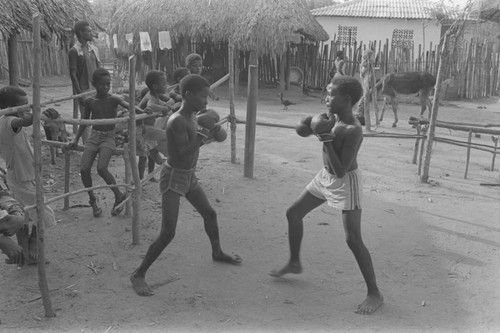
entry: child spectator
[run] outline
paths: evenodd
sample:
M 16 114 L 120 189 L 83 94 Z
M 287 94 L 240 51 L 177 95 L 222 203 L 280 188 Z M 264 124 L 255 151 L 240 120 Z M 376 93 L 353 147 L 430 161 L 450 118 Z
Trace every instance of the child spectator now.
M 16 200 L 23 206 L 32 205 L 36 203 L 36 188 L 35 179 L 34 156 L 28 133 L 23 129 L 32 125 L 33 121 L 32 113 L 25 111 L 21 111 L 14 115 L 7 115 L 0 117 L 0 155 L 6 164 L 6 181 Z M 36 225 L 32 226 L 31 234 L 29 234 L 29 227 L 23 228 L 17 233 L 18 242 L 23 247 L 25 263 L 34 263 L 37 259 L 37 254 Z M 0 109 L 19 106 L 28 104 L 28 99 L 26 94 L 21 88 L 10 86 L 0 88 Z M 43 205 L 43 218 L 42 223 L 48 227 L 55 225 L 56 221 L 53 210 L 47 205 Z M 27 214 L 30 222 L 35 222 L 37 219 L 36 210 L 30 210 Z
M 92 187 L 91 169 L 95 159 L 98 154 L 97 169 L 98 173 L 108 185 L 116 184 L 115 179 L 108 169 L 109 162 L 116 147 L 115 140 L 115 124 L 108 124 L 104 125 L 93 125 L 91 133 L 85 146 L 80 165 L 82 184 L 87 188 Z M 129 104 L 119 96 L 109 94 L 111 78 L 109 72 L 102 68 L 97 68 L 92 75 L 92 83 L 96 91 L 96 95 L 88 98 L 85 102 L 85 109 L 82 119 L 114 119 L 117 115 L 117 110 L 119 105 L 126 109 L 129 109 Z M 117 187 L 111 187 L 115 197 L 115 202 L 110 214 L 113 216 L 120 214 L 123 209 L 123 205 L 117 209 L 116 207 L 126 198 L 126 194 L 121 192 Z M 89 203 L 92 208 L 94 217 L 100 216 L 102 212 L 97 198 L 92 191 L 88 191 Z M 69 149 L 74 149 L 77 145 L 79 139 L 88 125 L 81 125 L 75 138 L 69 145 Z
M 201 75 L 203 70 L 203 61 L 202 56 L 196 53 L 190 53 L 186 58 L 185 63 L 186 67 L 189 71 L 190 74 L 194 74 Z M 211 90 L 209 90 L 209 96 L 212 100 L 216 100 L 217 99 L 214 92 Z
M 0 168 L 0 250 L 9 258 L 5 261 L 9 264 L 16 264 L 21 267 L 25 261 L 24 253 L 30 253 L 28 248 L 25 252 L 20 244 L 16 244 L 10 237 L 17 233 L 18 242 L 20 242 L 28 227 L 24 222 L 24 211 L 18 201 L 14 199 L 12 194 L 9 190 L 5 180 L 6 172 Z
M 167 79 L 164 73 L 160 71 L 149 71 L 146 75 L 145 82 L 149 90 L 142 99 L 139 104 L 140 108 L 148 110 L 160 117 L 167 117 L 172 113 L 171 108 L 168 103 L 164 101 L 166 94 Z M 155 118 L 151 117 L 143 120 L 144 128 L 144 142 L 149 156 L 153 163 L 149 162 L 148 165 L 148 173 L 152 172 L 154 169 L 154 163 L 161 165 L 165 160 L 164 159 L 156 148 L 159 143 L 155 140 L 147 139 L 148 135 L 148 130 L 151 131 L 155 125 Z M 144 174 L 145 164 L 145 158 L 139 166 L 140 173 Z
M 88 21 L 78 21 L 75 24 L 73 29 L 77 39 L 74 46 L 68 51 L 70 75 L 74 94 L 79 94 L 83 92 L 88 91 L 92 88 L 91 83 L 92 75 L 95 70 L 100 67 L 98 48 L 91 44 L 93 40 L 93 32 Z M 84 110 L 84 104 L 85 98 L 80 98 L 79 101 L 80 116 L 83 116 Z M 88 131 L 82 134 L 83 143 L 85 144 L 89 134 Z

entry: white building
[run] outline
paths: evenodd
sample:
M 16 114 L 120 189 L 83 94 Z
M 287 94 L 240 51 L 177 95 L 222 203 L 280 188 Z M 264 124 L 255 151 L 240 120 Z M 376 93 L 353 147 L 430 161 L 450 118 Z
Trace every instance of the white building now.
M 416 55 L 421 44 L 422 50 L 429 50 L 430 42 L 434 46 L 438 44 L 441 36 L 442 26 L 436 18 L 436 6 L 433 2 L 426 0 L 353 0 L 345 3 L 315 9 L 311 11 L 313 15 L 329 35 L 331 41 L 334 37 L 344 45 L 353 45 L 356 41 L 358 46 L 362 41 L 366 46 L 371 41 L 382 41 L 382 45 L 388 39 L 391 46 L 402 46 L 409 47 L 413 46 Z

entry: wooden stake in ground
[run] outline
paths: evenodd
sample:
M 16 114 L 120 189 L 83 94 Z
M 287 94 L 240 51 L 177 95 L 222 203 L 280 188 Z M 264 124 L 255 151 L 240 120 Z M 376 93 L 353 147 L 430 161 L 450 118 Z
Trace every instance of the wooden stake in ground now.
M 256 125 L 257 100 L 258 98 L 258 67 L 255 65 L 249 65 L 248 88 L 247 115 L 246 119 L 245 142 L 244 169 L 244 177 L 253 178 L 254 160 Z
M 234 94 L 235 86 L 235 82 L 234 59 L 234 46 L 231 42 L 229 45 L 229 57 L 228 55 L 229 63 L 229 110 L 231 118 L 230 123 L 230 129 L 231 151 L 231 163 L 236 165 L 236 124 L 235 111 L 234 100 L 235 92 Z
M 131 169 L 135 187 L 132 196 L 132 244 L 137 245 L 140 243 L 139 238 L 140 208 L 140 204 L 142 189 L 137 163 L 136 152 L 136 132 L 135 99 L 135 87 L 136 83 L 135 76 L 136 61 L 134 56 L 129 56 L 129 114 L 129 157 Z
M 439 97 L 441 93 L 441 89 L 445 67 L 448 66 L 449 60 L 449 53 L 448 42 L 451 35 L 457 35 L 463 32 L 466 17 L 470 14 L 473 3 L 473 0 L 468 0 L 467 4 L 465 7 L 462 18 L 454 21 L 452 25 L 448 29 L 444 35 L 440 51 L 438 55 L 439 64 L 436 79 L 435 89 L 431 112 L 429 128 L 427 134 L 427 142 L 425 148 L 425 155 L 421 177 L 421 182 L 427 183 L 429 179 L 430 159 L 431 161 L 432 148 L 435 136 L 435 131 L 437 119 L 437 114 L 439 106 Z
M 41 146 L 41 134 L 40 117 L 41 113 L 40 102 L 40 87 L 41 65 L 41 55 L 42 51 L 41 47 L 40 26 L 40 14 L 36 12 L 33 16 L 33 36 L 34 40 L 33 47 L 34 60 L 33 67 L 33 124 L 34 146 L 34 156 L 35 180 L 36 184 L 37 236 L 38 276 L 38 280 L 46 317 L 54 317 L 55 314 L 53 310 L 50 296 L 48 286 L 45 268 L 45 234 L 43 222 L 44 212 L 43 187 L 41 174 L 42 172 Z

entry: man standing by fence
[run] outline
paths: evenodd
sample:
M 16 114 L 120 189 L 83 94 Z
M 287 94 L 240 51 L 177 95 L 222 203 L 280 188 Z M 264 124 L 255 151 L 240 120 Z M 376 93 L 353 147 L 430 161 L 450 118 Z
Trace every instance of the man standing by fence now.
M 93 72 L 100 67 L 98 48 L 89 43 L 93 41 L 93 33 L 89 23 L 85 21 L 77 21 L 74 26 L 74 30 L 77 40 L 72 48 L 70 49 L 68 54 L 69 58 L 70 75 L 74 94 L 78 94 L 90 90 L 92 87 L 91 80 Z M 80 98 L 79 103 L 80 117 L 82 116 L 84 109 L 84 104 L 85 98 Z M 88 137 L 88 130 L 82 135 L 82 142 L 85 143 Z M 76 109 L 76 102 L 74 106 Z

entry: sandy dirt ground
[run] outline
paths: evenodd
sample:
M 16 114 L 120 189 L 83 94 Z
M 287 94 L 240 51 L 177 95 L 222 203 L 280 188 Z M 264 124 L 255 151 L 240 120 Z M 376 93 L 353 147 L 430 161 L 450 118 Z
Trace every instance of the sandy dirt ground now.
M 210 201 L 218 213 L 222 248 L 229 253 L 239 254 L 244 260 L 241 266 L 217 264 L 211 260 L 210 247 L 200 216 L 185 200 L 181 200 L 181 210 L 176 237 L 150 269 L 147 279 L 155 288 L 155 296 L 145 298 L 135 295 L 128 277 L 138 265 L 160 228 L 161 200 L 158 184 L 150 183 L 144 189 L 141 202 L 140 245 L 131 246 L 131 218 L 124 216 L 110 217 L 113 198 L 109 190 L 97 191 L 104 210 L 103 217 L 93 219 L 90 207 L 77 207 L 88 202 L 85 194 L 72 197 L 70 205 L 77 206 L 64 212 L 62 200 L 53 205 L 59 224 L 46 232 L 47 272 L 55 318 L 45 318 L 39 292 L 36 267 L 15 268 L 0 262 L 0 332 L 272 332 L 279 331 L 314 332 L 340 331 L 363 332 L 499 332 L 500 325 L 500 186 L 483 186 L 479 183 L 500 183 L 498 158 L 494 171 L 490 171 L 492 154 L 472 150 L 468 178 L 464 179 L 466 149 L 441 143 L 435 143 L 430 171 L 430 184 L 420 182 L 416 165 L 412 163 L 414 140 L 366 137 L 360 152 L 359 163 L 364 175 L 364 205 L 362 221 L 364 240 L 372 256 L 379 285 L 386 302 L 375 314 L 366 317 L 352 312 L 364 298 L 366 289 L 357 265 L 345 242 L 340 212 L 323 205 L 306 217 L 302 250 L 303 274 L 273 280 L 268 274 L 269 270 L 283 265 L 288 259 L 287 225 L 284 212 L 321 167 L 321 146 L 315 137 L 301 138 L 292 130 L 267 127 L 257 127 L 253 179 L 243 178 L 244 125 L 239 125 L 237 131 L 237 164 L 230 164 L 230 140 L 202 148 L 197 173 Z M 319 97 L 308 97 L 294 87 L 284 95 L 297 103 L 283 111 L 276 89 L 260 89 L 258 120 L 294 125 L 302 116 L 325 112 Z M 469 102 L 444 103 L 439 110 L 440 120 L 500 123 L 500 105 L 496 99 Z M 48 150 L 44 147 L 44 178 L 46 195 L 52 197 L 63 192 L 64 159 L 59 157 L 55 166 L 49 165 Z M 400 126 L 391 129 L 392 114 L 388 114 L 376 132 L 411 134 L 415 131 L 408 123 L 409 115 L 418 115 L 418 105 L 400 104 Z M 70 95 L 67 80 L 45 80 L 42 98 Z M 78 153 L 73 153 L 71 161 L 71 189 L 81 188 Z M 222 115 L 228 114 L 227 88 L 219 87 L 220 100 L 210 104 Z M 119 181 L 124 177 L 123 159 L 116 157 L 109 165 Z M 246 100 L 243 88 L 236 101 L 237 117 L 245 120 Z M 467 140 L 467 133 L 438 129 L 438 135 L 463 140 Z M 55 107 L 66 116 L 72 115 L 70 102 Z M 491 136 L 484 135 L 473 141 L 491 145 Z M 93 178 L 96 184 L 103 183 L 94 170 Z M 99 267 L 96 272 L 88 268 L 92 264 Z

